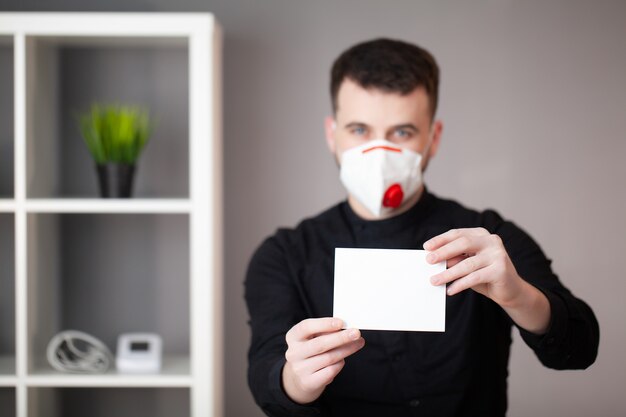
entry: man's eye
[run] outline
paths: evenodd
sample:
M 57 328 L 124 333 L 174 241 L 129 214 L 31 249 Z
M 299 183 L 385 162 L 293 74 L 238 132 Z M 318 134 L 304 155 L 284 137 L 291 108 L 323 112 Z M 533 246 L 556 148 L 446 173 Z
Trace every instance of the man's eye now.
M 396 130 L 396 136 L 400 137 L 401 138 L 407 138 L 411 137 L 411 133 L 409 131 L 401 129 L 397 129 L 399 130 Z
M 366 134 L 366 129 L 363 127 L 356 127 L 352 129 L 352 133 L 360 136 Z

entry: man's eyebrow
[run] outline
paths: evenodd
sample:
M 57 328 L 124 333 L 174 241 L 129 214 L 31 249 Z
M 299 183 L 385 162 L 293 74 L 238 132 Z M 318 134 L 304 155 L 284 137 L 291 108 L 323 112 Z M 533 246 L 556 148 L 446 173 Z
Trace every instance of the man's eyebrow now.
M 409 129 L 415 131 L 413 132 L 418 132 L 419 130 L 414 124 L 410 123 L 405 123 L 407 124 L 402 124 L 393 126 L 391 129 L 391 130 L 404 129 Z
M 410 123 L 405 123 L 403 124 L 395 125 L 389 128 L 389 130 L 406 129 L 412 130 L 413 131 L 417 133 L 419 130 L 414 124 Z M 344 127 L 348 129 L 350 128 L 359 127 L 368 127 L 367 123 L 357 121 L 353 121 L 346 124 Z
M 349 123 L 344 126 L 345 128 L 358 127 L 366 127 L 367 125 L 366 123 L 355 121 Z

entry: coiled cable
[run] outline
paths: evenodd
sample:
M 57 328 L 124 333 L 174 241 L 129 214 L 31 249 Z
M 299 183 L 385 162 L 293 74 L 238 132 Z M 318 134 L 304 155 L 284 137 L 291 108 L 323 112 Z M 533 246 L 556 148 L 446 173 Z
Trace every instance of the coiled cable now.
M 84 332 L 73 330 L 68 330 L 59 333 L 52 338 L 48 344 L 47 349 L 47 357 L 48 361 L 53 368 L 62 372 L 83 373 L 103 373 L 107 371 L 113 361 L 113 356 L 108 348 L 98 339 Z

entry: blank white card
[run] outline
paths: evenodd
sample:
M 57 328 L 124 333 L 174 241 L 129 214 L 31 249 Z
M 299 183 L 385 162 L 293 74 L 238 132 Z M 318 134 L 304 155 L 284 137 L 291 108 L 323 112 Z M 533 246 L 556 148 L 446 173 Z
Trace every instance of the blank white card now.
M 335 259 L 333 316 L 344 320 L 346 328 L 357 328 L 365 330 L 393 330 L 445 332 L 445 306 L 446 300 L 445 285 L 435 286 L 430 283 L 430 277 L 446 269 L 445 261 L 434 265 L 428 264 L 425 259 L 427 250 L 335 248 Z

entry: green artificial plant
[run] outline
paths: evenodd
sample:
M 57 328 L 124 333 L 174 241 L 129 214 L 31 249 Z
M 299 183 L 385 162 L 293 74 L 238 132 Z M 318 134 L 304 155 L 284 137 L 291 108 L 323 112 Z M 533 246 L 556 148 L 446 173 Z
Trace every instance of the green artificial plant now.
M 90 111 L 79 115 L 80 129 L 84 140 L 92 156 L 97 164 L 116 163 L 134 165 L 141 153 L 149 138 L 152 128 L 149 112 L 145 108 L 128 105 L 109 105 L 93 104 Z

